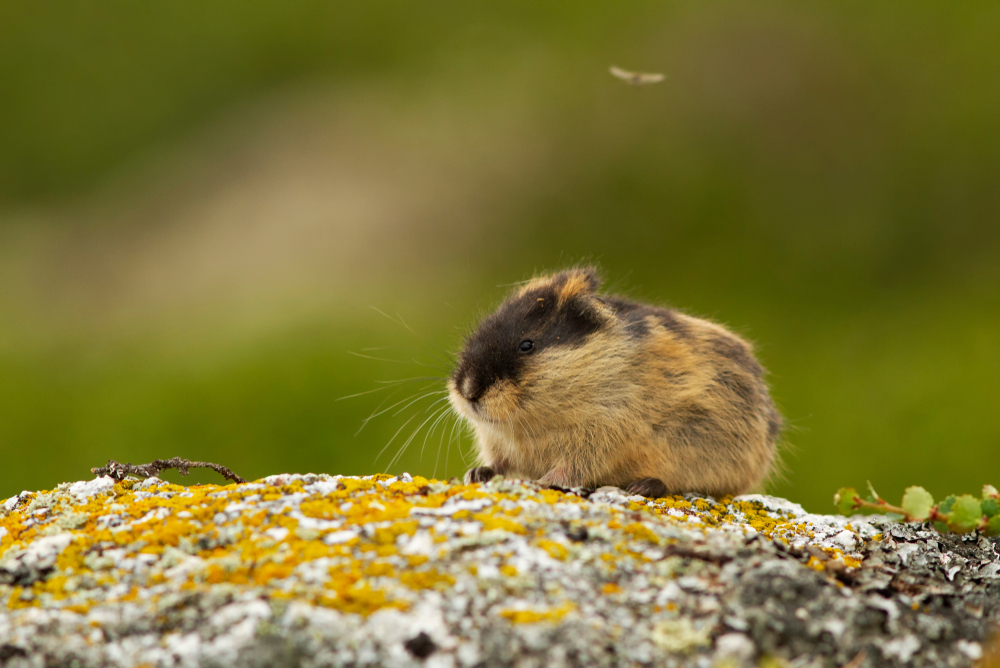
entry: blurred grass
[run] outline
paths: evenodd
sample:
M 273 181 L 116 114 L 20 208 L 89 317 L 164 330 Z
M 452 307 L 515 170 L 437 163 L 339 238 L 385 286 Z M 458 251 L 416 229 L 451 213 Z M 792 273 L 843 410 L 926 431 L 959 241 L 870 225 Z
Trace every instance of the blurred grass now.
M 0 77 L 4 90 L 4 123 L 0 124 L 0 201 L 22 202 L 61 196 L 91 187 L 136 157 L 250 97 L 307 79 L 328 78 L 351 82 L 391 71 L 417 88 L 438 59 L 465 56 L 487 49 L 499 56 L 527 40 L 583 46 L 623 36 L 615 30 L 636 21 L 626 13 L 564 2 L 535 3 L 519 2 L 496 6 L 441 1 L 421 6 L 397 1 L 387 3 L 295 1 L 279 5 L 257 0 L 206 5 L 188 0 L 163 5 L 141 5 L 113 0 L 98 7 L 82 3 L 5 3 L 0 9 Z
M 428 340 L 454 351 L 466 326 L 504 293 L 498 286 L 583 258 L 598 259 L 615 289 L 723 321 L 755 341 L 790 425 L 786 479 L 771 490 L 826 513 L 834 489 L 871 480 L 886 498 L 896 498 L 908 484 L 922 484 L 936 495 L 975 491 L 1000 468 L 1000 424 L 992 414 L 1000 396 L 1000 132 L 1000 53 L 994 45 L 1000 11 L 994 5 L 729 3 L 584 5 L 565 3 L 510 3 L 503 8 L 440 2 L 429 5 L 284 3 L 149 5 L 8 4 L 0 8 L 0 224 L 38 214 L 61 222 L 45 232 L 74 246 L 92 192 L 127 199 L 149 187 L 133 178 L 137 168 L 259 100 L 310 85 L 339 94 L 370 83 L 400 91 L 399 107 L 371 109 L 405 124 L 404 101 L 417 98 L 463 114 L 453 122 L 457 153 L 479 168 L 498 157 L 474 140 L 493 133 L 501 144 L 540 146 L 538 154 L 516 155 L 532 178 L 492 189 L 501 194 L 443 222 L 415 222 L 362 261 L 369 273 L 340 278 L 312 308 L 260 308 L 270 325 L 241 331 L 238 298 L 116 320 L 85 304 L 69 307 L 37 286 L 5 285 L 8 320 L 0 325 L 0 497 L 81 477 L 108 458 L 137 462 L 176 455 L 218 461 L 251 478 L 281 471 L 375 472 L 388 462 L 374 457 L 411 413 L 381 417 L 354 438 L 353 434 L 378 402 L 374 396 L 334 401 L 423 367 L 377 363 L 346 354 L 370 346 L 414 346 L 414 336 L 364 308 L 369 303 L 400 314 Z M 609 64 L 667 72 L 666 83 L 631 89 L 605 74 Z M 506 98 L 525 101 L 524 122 L 491 118 L 487 111 Z M 430 475 L 432 439 L 422 459 L 414 446 L 395 467 Z M 359 130 L 358 141 L 397 151 L 405 132 L 388 124 L 383 145 Z M 427 135 L 427 172 L 434 178 L 437 135 Z M 440 169 L 440 193 L 467 187 Z M 13 259 L 39 274 L 30 244 Z M 452 450 L 448 475 L 463 469 Z M 36 305 L 15 308 L 29 294 Z

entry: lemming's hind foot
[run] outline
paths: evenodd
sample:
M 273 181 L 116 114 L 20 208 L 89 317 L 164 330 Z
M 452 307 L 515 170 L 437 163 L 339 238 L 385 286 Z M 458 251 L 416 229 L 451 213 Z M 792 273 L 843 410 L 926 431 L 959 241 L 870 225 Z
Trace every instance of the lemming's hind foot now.
M 488 466 L 483 466 L 481 467 L 473 468 L 466 472 L 464 479 L 464 484 L 480 483 L 486 483 L 499 473 L 493 468 Z
M 626 490 L 629 494 L 636 495 L 641 495 L 648 498 L 661 498 L 667 496 L 667 490 L 666 486 L 660 479 L 652 477 L 646 477 L 634 481 L 629 484 Z

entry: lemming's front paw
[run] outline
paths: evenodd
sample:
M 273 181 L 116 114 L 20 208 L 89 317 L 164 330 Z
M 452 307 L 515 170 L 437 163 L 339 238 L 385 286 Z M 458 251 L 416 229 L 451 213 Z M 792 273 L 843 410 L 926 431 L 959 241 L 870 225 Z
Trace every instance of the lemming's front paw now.
M 464 484 L 483 483 L 487 482 L 497 475 L 499 474 L 495 469 L 489 466 L 484 466 L 480 467 L 474 468 L 466 472 L 464 479 Z
M 629 494 L 642 496 L 653 499 L 667 496 L 667 489 L 664 483 L 660 479 L 652 477 L 646 477 L 634 481 L 629 484 L 626 490 Z

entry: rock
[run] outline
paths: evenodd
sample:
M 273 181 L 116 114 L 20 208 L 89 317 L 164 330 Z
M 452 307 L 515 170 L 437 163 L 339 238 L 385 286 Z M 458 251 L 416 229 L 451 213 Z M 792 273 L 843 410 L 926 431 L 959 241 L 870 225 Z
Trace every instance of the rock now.
M 851 666 L 969 666 L 984 654 L 983 641 L 1000 619 L 1000 559 L 997 539 L 937 533 L 925 526 L 890 523 L 881 518 L 809 515 L 795 503 L 760 495 L 715 500 L 690 496 L 651 501 L 616 489 L 558 490 L 501 478 L 468 487 L 404 475 L 359 478 L 308 474 L 273 476 L 250 484 L 184 487 L 154 479 L 117 483 L 106 478 L 63 485 L 51 492 L 21 493 L 0 507 L 0 665 L 150 666 L 637 666 L 735 667 L 757 665 Z

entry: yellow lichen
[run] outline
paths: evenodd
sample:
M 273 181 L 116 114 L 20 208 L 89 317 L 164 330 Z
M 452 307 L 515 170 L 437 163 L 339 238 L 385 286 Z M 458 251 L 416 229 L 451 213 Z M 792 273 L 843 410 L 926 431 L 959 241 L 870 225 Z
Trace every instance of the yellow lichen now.
M 377 610 L 388 607 L 404 610 L 410 606 L 407 602 L 389 598 L 383 590 L 373 589 L 366 584 L 361 585 L 347 589 L 334 591 L 332 595 L 322 595 L 316 600 L 318 604 L 345 612 L 354 613 L 366 616 Z
M 501 516 L 494 515 L 490 515 L 483 513 L 472 514 L 472 518 L 482 523 L 486 530 L 500 530 L 507 531 L 518 534 L 522 534 L 526 533 L 524 527 L 516 523 Z
M 660 540 L 653 531 L 643 524 L 637 523 L 633 523 L 623 527 L 623 532 L 638 540 L 644 540 L 655 544 L 659 544 Z
M 454 577 L 445 573 L 441 573 L 435 569 L 430 569 L 423 571 L 414 571 L 401 573 L 399 577 L 400 583 L 412 589 L 419 590 L 424 589 L 437 588 L 441 585 L 450 586 L 454 585 L 455 581 Z
M 256 584 L 263 585 L 275 579 L 284 579 L 291 575 L 295 565 L 289 564 L 266 563 L 254 569 L 253 574 L 253 578 Z
M 395 575 L 395 570 L 391 563 L 383 561 L 375 561 L 369 564 L 365 572 L 368 577 L 375 577 L 386 576 L 391 577 Z
M 550 540 L 543 539 L 538 541 L 537 545 L 548 553 L 552 557 L 561 560 L 565 560 L 568 555 L 568 550 L 564 545 Z
M 545 621 L 559 621 L 569 613 L 574 611 L 576 607 L 573 603 L 567 601 L 559 606 L 552 608 L 536 610 L 510 609 L 505 609 L 500 611 L 500 615 L 515 624 L 535 623 Z
M 451 531 L 438 532 L 414 518 L 414 508 L 439 508 L 450 499 L 489 499 L 486 509 L 476 512 L 460 509 L 450 519 L 479 522 L 484 530 L 528 536 L 531 543 L 554 559 L 567 560 L 574 547 L 551 537 L 551 525 L 539 520 L 525 499 L 548 504 L 585 503 L 579 496 L 548 489 L 510 493 L 488 492 L 480 485 L 442 486 L 419 476 L 408 482 L 381 475 L 365 479 L 341 478 L 323 494 L 309 495 L 308 485 L 301 479 L 290 479 L 284 484 L 178 486 L 169 484 L 145 485 L 141 491 L 130 481 L 115 485 L 111 492 L 80 500 L 58 492 L 30 494 L 18 509 L 0 518 L 0 552 L 29 546 L 36 538 L 69 531 L 74 537 L 57 557 L 54 573 L 28 587 L 1 586 L 8 610 L 31 606 L 53 606 L 82 613 L 107 600 L 107 590 L 129 572 L 104 555 L 111 548 L 164 560 L 131 581 L 151 587 L 206 591 L 216 584 L 261 588 L 262 595 L 281 598 L 296 596 L 349 613 L 368 614 L 382 607 L 406 608 L 410 590 L 445 589 L 455 586 L 455 575 L 424 567 L 430 558 L 421 554 L 400 554 L 407 542 L 399 536 L 412 536 L 422 531 L 440 546 L 440 559 L 454 553 Z M 650 560 L 642 543 L 661 543 L 651 524 L 664 521 L 689 523 L 693 517 L 708 525 L 740 522 L 778 541 L 793 535 L 810 535 L 807 526 L 794 524 L 787 514 L 766 511 L 761 503 L 723 499 L 721 503 L 667 496 L 654 502 L 628 502 L 629 512 L 609 506 L 603 528 L 614 533 L 611 550 L 596 555 L 607 574 Z M 308 584 L 296 578 L 296 566 L 323 558 L 332 558 L 326 583 Z M 562 607 L 546 610 L 509 610 L 501 613 L 516 624 L 558 618 L 567 612 Z M 193 554 L 205 562 L 188 577 L 173 582 L 165 572 Z M 518 569 L 506 561 L 514 552 L 493 553 L 501 562 L 500 572 L 509 579 L 519 576 Z M 837 550 L 826 550 L 832 559 L 854 569 L 861 563 Z M 461 564 L 453 573 L 477 576 L 481 570 L 474 564 Z M 330 523 L 319 528 L 295 519 L 296 514 Z M 619 585 L 609 583 L 601 590 L 606 594 L 620 593 Z M 282 500 L 297 494 L 292 513 Z M 119 601 L 139 596 L 135 586 Z M 275 502 L 270 509 L 255 507 L 255 502 Z M 825 562 L 810 560 L 810 566 L 822 571 Z M 523 586 L 519 579 L 505 586 Z M 648 520 L 634 521 L 637 512 Z M 325 537 L 341 533 L 326 544 Z

